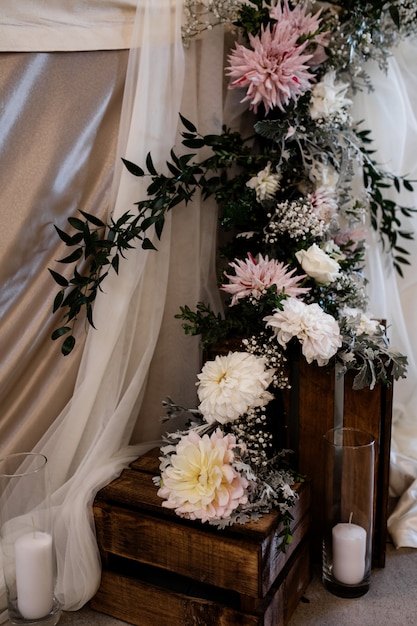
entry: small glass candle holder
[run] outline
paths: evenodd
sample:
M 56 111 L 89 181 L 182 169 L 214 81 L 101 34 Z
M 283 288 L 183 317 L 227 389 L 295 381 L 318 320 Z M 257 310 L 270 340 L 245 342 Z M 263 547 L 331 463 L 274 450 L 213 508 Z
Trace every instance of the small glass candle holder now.
M 4 577 L 7 596 L 9 619 L 12 624 L 29 626 L 33 625 L 54 626 L 60 621 L 61 607 L 54 594 L 56 579 L 56 561 L 53 538 L 50 499 L 50 492 L 46 457 L 36 453 L 18 453 L 0 459 L 0 505 L 1 541 Z
M 325 434 L 325 502 L 323 540 L 322 578 L 324 586 L 335 595 L 349 598 L 360 597 L 369 591 L 372 562 L 373 509 L 374 493 L 374 437 L 363 431 L 351 428 L 335 428 Z

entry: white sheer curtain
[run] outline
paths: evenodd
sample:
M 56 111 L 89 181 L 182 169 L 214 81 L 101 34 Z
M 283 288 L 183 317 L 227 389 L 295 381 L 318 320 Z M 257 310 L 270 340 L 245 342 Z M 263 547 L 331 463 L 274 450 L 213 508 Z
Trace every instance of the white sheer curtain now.
M 382 253 L 375 234 L 370 242 L 368 258 L 368 268 L 370 307 L 375 316 L 388 320 L 391 343 L 409 358 L 408 377 L 395 383 L 394 392 L 391 471 L 390 482 L 392 496 L 403 496 L 387 524 L 396 547 L 417 547 L 417 361 L 416 311 L 417 307 L 417 277 L 415 266 L 417 255 L 417 214 L 409 218 L 402 217 L 402 230 L 414 233 L 415 239 L 411 241 L 401 240 L 397 243 L 410 251 L 410 266 L 404 266 L 404 278 L 398 277 L 387 256 Z M 355 115 L 357 120 L 364 120 L 363 127 L 371 129 L 377 151 L 375 159 L 393 173 L 417 180 L 417 68 L 415 62 L 417 50 L 417 39 L 408 39 L 400 44 L 393 52 L 387 75 L 375 67 L 369 67 L 374 88 L 374 92 L 358 94 L 355 100 Z M 413 193 L 403 192 L 399 200 L 403 205 L 417 208 L 417 186 Z
M 206 202 L 202 211 L 198 199 L 191 208 L 179 207 L 167 219 L 162 240 L 157 242 L 158 252 L 135 249 L 129 252 L 127 261 L 121 263 L 119 275 L 110 277 L 95 304 L 95 323 L 98 331 L 89 331 L 73 397 L 34 449 L 47 455 L 52 484 L 52 500 L 55 516 L 55 536 L 58 560 L 58 596 L 66 610 L 77 610 L 90 599 L 99 585 L 101 569 L 90 506 L 97 490 L 116 476 L 132 460 L 155 444 L 150 435 L 160 433 L 161 427 L 151 411 L 138 415 L 153 372 L 161 365 L 178 370 L 171 378 L 183 379 L 193 393 L 198 361 L 198 342 L 179 351 L 171 348 L 165 318 L 172 315 L 174 295 L 187 296 L 191 305 L 201 298 L 213 300 L 209 293 L 215 248 L 216 212 L 213 205 Z M 181 39 L 182 0 L 139 0 L 129 61 L 120 132 L 119 155 L 139 164 L 144 164 L 147 152 L 151 152 L 155 165 L 162 169 L 176 138 L 179 110 L 190 117 L 206 132 L 217 132 L 221 127 L 223 50 L 223 33 L 184 51 Z M 140 182 L 120 166 L 116 169 L 113 191 L 113 213 L 116 218 L 127 209 L 131 209 L 145 191 L 147 180 Z M 159 406 L 164 397 L 174 391 L 168 387 L 153 403 Z M 205 75 L 197 70 L 203 60 L 206 68 Z M 206 102 L 202 112 L 199 108 L 201 98 Z M 146 443 L 131 444 L 132 440 Z

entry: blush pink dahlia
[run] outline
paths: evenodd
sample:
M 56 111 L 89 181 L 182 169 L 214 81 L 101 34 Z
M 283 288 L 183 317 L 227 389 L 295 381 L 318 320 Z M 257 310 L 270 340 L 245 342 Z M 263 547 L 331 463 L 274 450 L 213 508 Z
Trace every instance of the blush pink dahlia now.
M 276 309 L 273 315 L 264 318 L 268 326 L 272 327 L 279 343 L 285 348 L 288 342 L 295 336 L 300 342 L 302 347 L 302 352 L 309 364 L 316 360 L 319 366 L 325 366 L 342 345 L 342 340 L 339 327 L 335 319 L 330 315 L 324 312 L 316 302 L 308 305 L 301 301 L 291 297 L 284 301 L 282 310 Z
M 268 256 L 263 257 L 260 253 L 257 261 L 249 252 L 248 257 L 245 261 L 237 259 L 233 262 L 229 264 L 235 271 L 235 275 L 229 274 L 224 275 L 229 279 L 230 283 L 221 285 L 220 289 L 232 295 L 231 306 L 235 305 L 240 299 L 250 295 L 257 299 L 261 297 L 263 291 L 271 286 L 276 285 L 278 293 L 284 292 L 288 295 L 296 297 L 310 291 L 306 288 L 298 286 L 306 275 L 298 275 L 294 276 L 296 269 L 290 270 L 288 266 L 274 259 L 269 260 Z
M 310 72 L 308 64 L 312 55 L 305 52 L 308 41 L 299 45 L 297 41 L 299 36 L 288 21 L 275 23 L 271 28 L 263 28 L 260 35 L 253 36 L 249 34 L 251 49 L 236 43 L 236 48 L 229 57 L 228 75 L 236 79 L 229 84 L 229 88 L 240 87 L 247 87 L 247 92 L 242 102 L 249 101 L 250 107 L 256 113 L 261 102 L 265 107 L 266 113 L 271 109 L 277 107 L 283 111 L 285 106 L 292 100 L 296 101 L 300 95 L 309 90 L 314 77 Z
M 302 39 L 308 37 L 313 45 L 312 55 L 309 61 L 309 65 L 318 65 L 326 59 L 325 47 L 329 45 L 329 37 L 328 33 L 320 32 L 321 19 L 320 17 L 321 11 L 314 14 L 308 13 L 308 9 L 306 5 L 298 4 L 292 9 L 289 7 L 288 0 L 284 0 L 284 2 L 279 1 L 276 6 L 270 9 L 270 17 L 276 20 L 280 23 L 288 23 L 292 33 L 297 35 L 297 37 Z
M 235 437 L 230 434 L 225 435 L 218 429 L 210 437 L 207 433 L 201 437 L 194 431 L 190 431 L 187 435 L 183 436 L 177 445 L 174 453 L 162 459 L 161 470 L 162 485 L 158 492 L 158 496 L 164 499 L 163 507 L 174 509 L 178 515 L 192 520 L 199 519 L 203 522 L 216 519 L 228 518 L 239 505 L 247 503 L 246 489 L 248 485 L 246 478 L 238 473 L 232 465 L 235 456 L 234 451 L 237 445 Z

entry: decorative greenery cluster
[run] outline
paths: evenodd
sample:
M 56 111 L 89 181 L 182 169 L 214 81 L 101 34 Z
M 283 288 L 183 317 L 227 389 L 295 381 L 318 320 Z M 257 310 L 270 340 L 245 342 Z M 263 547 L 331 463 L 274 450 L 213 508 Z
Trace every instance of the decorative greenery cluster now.
M 73 251 L 58 262 L 73 266 L 73 275 L 69 280 L 55 270 L 48 270 L 60 288 L 55 298 L 53 312 L 63 309 L 65 323 L 53 332 L 53 340 L 63 338 L 62 351 L 65 356 L 75 347 L 74 326 L 80 315 L 85 315 L 89 324 L 94 327 L 93 304 L 103 282 L 111 269 L 118 273 L 119 264 L 128 249 L 138 245 L 145 249 L 157 249 L 147 234 L 155 232 L 158 239 L 162 234 L 166 213 L 180 203 L 190 203 L 199 188 L 205 199 L 213 195 L 221 207 L 220 225 L 227 231 L 257 230 L 264 218 L 253 203 L 253 194 L 244 184 L 249 176 L 265 166 L 271 157 L 271 152 L 253 152 L 253 136 L 245 138 L 225 127 L 220 135 L 200 135 L 192 122 L 180 115 L 183 126 L 182 143 L 185 148 L 197 150 L 207 146 L 213 153 L 208 157 L 199 161 L 196 152 L 178 155 L 171 149 L 171 160 L 166 162 L 168 174 L 156 171 L 150 153 L 146 160 L 146 170 L 125 159 L 123 161 L 129 172 L 136 177 L 150 176 L 152 181 L 147 189 L 147 199 L 136 202 L 137 212 L 127 211 L 116 221 L 104 222 L 95 216 L 80 210 L 83 219 L 69 216 L 68 222 L 74 232 L 69 233 L 55 226 L 58 236 Z M 392 252 L 396 268 L 401 273 L 401 263 L 407 263 L 407 250 L 397 244 L 400 238 L 412 238 L 412 234 L 401 229 L 401 215 L 410 215 L 410 209 L 384 197 L 381 191 L 390 188 L 412 190 L 412 184 L 408 179 L 395 176 L 381 169 L 366 147 L 367 158 L 364 170 L 365 183 L 372 191 L 372 226 L 380 232 L 383 245 Z M 184 326 L 186 332 L 201 334 L 204 347 L 240 330 L 240 326 L 248 324 L 249 317 L 259 321 L 258 315 L 245 303 L 230 312 L 226 320 L 200 303 L 195 314 L 186 306 L 181 308 L 181 318 L 188 321 Z M 255 128 L 261 135 L 267 135 L 278 147 L 282 130 L 261 123 Z M 245 245 L 245 240 L 237 238 L 222 252 L 230 258 L 239 254 Z M 357 142 L 370 143 L 369 132 L 357 130 Z

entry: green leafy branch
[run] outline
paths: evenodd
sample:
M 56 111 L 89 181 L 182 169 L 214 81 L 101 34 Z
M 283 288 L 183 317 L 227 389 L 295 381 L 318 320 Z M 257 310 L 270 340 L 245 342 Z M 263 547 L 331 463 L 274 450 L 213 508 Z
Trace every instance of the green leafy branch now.
M 369 197 L 370 218 L 373 229 L 379 233 L 382 246 L 391 252 L 394 266 L 399 275 L 403 277 L 402 265 L 411 265 L 407 257 L 411 253 L 398 243 L 399 239 L 411 240 L 415 237 L 412 231 L 403 230 L 401 217 L 410 218 L 417 209 L 401 205 L 391 199 L 384 197 L 388 189 L 394 189 L 398 194 L 403 190 L 413 193 L 415 181 L 403 176 L 397 176 L 380 168 L 376 161 L 372 157 L 373 152 L 365 146 L 370 143 L 369 131 L 362 131 L 357 133 L 362 143 L 362 152 L 365 157 L 362 164 L 364 185 Z
M 63 339 L 61 351 L 65 355 L 71 353 L 76 343 L 74 329 L 81 312 L 85 311 L 87 322 L 94 327 L 93 314 L 93 302 L 111 268 L 118 274 L 120 260 L 125 257 L 127 250 L 139 245 L 144 249 L 157 250 L 147 232 L 152 231 L 160 239 L 164 226 L 166 213 L 182 202 L 188 204 L 192 199 L 196 190 L 201 189 L 204 198 L 224 194 L 223 187 L 228 184 L 225 170 L 243 162 L 247 165 L 253 159 L 250 149 L 238 133 L 231 133 L 226 127 L 220 135 L 200 135 L 192 123 L 180 115 L 185 131 L 181 133 L 183 146 L 194 150 L 209 146 L 213 154 L 200 162 L 195 159 L 196 153 L 190 153 L 179 156 L 171 149 L 171 160 L 166 162 L 168 174 L 158 172 L 149 153 L 146 158 L 146 170 L 123 158 L 124 165 L 134 177 L 151 176 L 151 182 L 147 188 L 147 198 L 136 203 L 137 212 L 126 211 L 116 222 L 112 219 L 107 223 L 85 211 L 80 211 L 83 218 L 73 217 L 67 218 L 73 235 L 55 226 L 58 236 L 72 251 L 57 262 L 74 266 L 71 278 L 49 268 L 52 277 L 60 288 L 55 297 L 53 308 L 54 313 L 63 310 L 63 323 L 52 334 L 52 340 Z
M 124 165 L 132 175 L 141 178 L 147 175 L 152 180 L 147 188 L 146 198 L 135 203 L 136 211 L 126 211 L 119 219 L 106 222 L 84 211 L 80 211 L 81 217 L 68 217 L 71 234 L 55 226 L 57 234 L 71 251 L 57 262 L 73 266 L 72 277 L 68 277 L 50 268 L 51 276 L 59 287 L 53 306 L 53 312 L 63 311 L 62 323 L 52 334 L 52 340 L 63 339 L 61 351 L 65 355 L 71 353 L 76 343 L 74 332 L 76 322 L 83 312 L 88 323 L 94 327 L 93 304 L 110 270 L 118 273 L 120 261 L 125 257 L 128 250 L 139 245 L 144 249 L 157 250 L 148 232 L 152 232 L 158 240 L 162 236 L 167 212 L 181 203 L 189 204 L 197 190 L 201 190 L 203 199 L 213 196 L 221 208 L 221 223 L 224 230 L 244 230 L 262 231 L 263 209 L 254 199 L 253 191 L 247 187 L 246 182 L 264 168 L 274 153 L 279 161 L 279 146 L 274 142 L 265 151 L 261 141 L 255 151 L 252 137 L 244 138 L 238 133 L 224 127 L 221 134 L 200 135 L 193 123 L 180 115 L 185 130 L 181 133 L 183 146 L 194 151 L 209 147 L 211 155 L 199 161 L 196 152 L 179 155 L 172 149 L 170 153 L 171 160 L 166 161 L 167 175 L 156 170 L 150 153 L 146 158 L 146 170 L 123 158 Z M 392 184 L 398 192 L 402 184 L 406 190 L 412 190 L 411 181 L 381 172 L 372 159 L 370 151 L 366 151 L 364 170 L 365 183 L 370 190 L 372 226 L 379 231 L 394 252 L 394 264 L 401 275 L 401 264 L 408 263 L 406 256 L 408 252 L 398 244 L 398 237 L 410 239 L 412 234 L 401 230 L 398 212 L 405 216 L 411 215 L 412 209 L 398 206 L 392 201 L 384 198 L 383 189 Z M 208 311 L 199 311 L 202 316 L 208 316 L 204 323 L 215 326 Z M 181 316 L 185 322 L 190 317 L 190 311 L 183 310 Z M 361 136 L 364 144 L 368 139 L 365 131 Z M 197 320 L 192 320 L 188 333 Z

